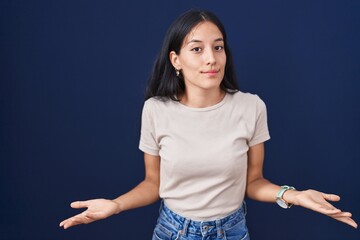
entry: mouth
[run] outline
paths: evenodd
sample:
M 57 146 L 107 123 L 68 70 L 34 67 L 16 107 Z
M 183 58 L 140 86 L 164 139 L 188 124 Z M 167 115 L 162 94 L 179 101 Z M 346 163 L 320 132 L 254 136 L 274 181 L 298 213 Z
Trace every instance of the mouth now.
M 201 71 L 202 74 L 205 74 L 210 76 L 214 76 L 220 72 L 220 70 L 211 70 L 207 71 Z

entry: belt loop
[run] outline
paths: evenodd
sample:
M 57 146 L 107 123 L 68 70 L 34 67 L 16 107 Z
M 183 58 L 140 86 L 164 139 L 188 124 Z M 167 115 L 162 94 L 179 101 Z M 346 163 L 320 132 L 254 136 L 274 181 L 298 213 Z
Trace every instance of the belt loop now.
M 224 232 L 222 228 L 221 221 L 222 220 L 216 220 L 217 237 L 217 238 L 221 239 L 223 238 L 223 234 Z
M 163 199 L 161 202 L 160 200 L 159 214 L 162 212 L 164 203 L 163 204 Z
M 244 216 L 248 215 L 247 214 L 247 205 L 245 200 L 244 199 L 243 204 Z
M 181 233 L 183 237 L 186 237 L 187 236 L 188 226 L 190 222 L 190 219 L 185 219 L 185 221 L 183 225 L 183 228 Z

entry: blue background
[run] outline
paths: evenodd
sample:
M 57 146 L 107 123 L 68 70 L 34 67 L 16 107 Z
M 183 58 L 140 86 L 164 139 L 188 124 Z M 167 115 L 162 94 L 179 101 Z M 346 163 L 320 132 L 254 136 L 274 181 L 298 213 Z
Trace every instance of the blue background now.
M 353 212 L 355 220 L 360 221 L 360 192 L 357 183 L 359 179 L 360 91 L 360 0 L 324 0 L 182 1 L 119 1 L 41 0 L 37 1 L 15 0 L 1 0 L 0 5 L 0 220 L 0 240 L 21 239 L 150 239 L 157 216 L 158 204 L 126 212 L 102 221 L 65 230 L 58 228 L 60 220 L 79 212 L 69 207 L 70 201 L 101 197 L 113 198 L 129 190 L 142 180 L 144 174 L 142 153 L 138 149 L 141 110 L 144 98 L 144 90 L 156 55 L 160 49 L 164 33 L 172 21 L 181 13 L 191 8 L 205 8 L 215 12 L 225 25 L 233 54 L 241 90 L 258 94 L 267 103 L 269 127 L 272 138 L 266 145 L 265 176 L 277 184 L 291 184 L 300 189 L 314 188 L 322 191 L 338 193 L 343 199 L 335 206 Z M 252 238 L 256 240 L 274 239 L 291 240 L 309 239 L 346 240 L 359 239 L 359 231 L 327 217 L 299 207 L 284 211 L 274 204 L 260 203 L 248 200 L 248 224 Z

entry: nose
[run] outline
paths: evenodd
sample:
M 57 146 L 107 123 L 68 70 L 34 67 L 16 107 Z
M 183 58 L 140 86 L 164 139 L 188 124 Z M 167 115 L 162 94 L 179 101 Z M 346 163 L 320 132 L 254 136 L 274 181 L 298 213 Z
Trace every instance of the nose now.
M 212 65 L 216 63 L 216 60 L 214 52 L 212 49 L 210 49 L 206 52 L 205 56 L 206 54 L 206 64 L 208 65 Z

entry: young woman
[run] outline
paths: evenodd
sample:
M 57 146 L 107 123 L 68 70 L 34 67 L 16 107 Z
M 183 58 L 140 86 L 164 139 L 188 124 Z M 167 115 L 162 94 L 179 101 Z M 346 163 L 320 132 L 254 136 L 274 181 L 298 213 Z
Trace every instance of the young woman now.
M 281 207 L 288 208 L 292 205 L 298 205 L 322 213 L 356 228 L 357 224 L 351 217 L 351 213 L 342 211 L 334 207 L 329 201 L 339 201 L 339 196 L 312 190 L 299 191 L 290 186 L 278 186 L 263 178 L 264 142 L 270 138 L 267 125 L 266 107 L 263 101 L 256 95 L 240 92 L 237 87 L 232 58 L 224 28 L 218 18 L 211 12 L 191 10 L 180 16 L 170 27 L 165 37 L 162 49 L 155 63 L 152 75 L 148 85 L 146 101 L 143 108 L 141 134 L 139 147 L 144 153 L 146 174 L 144 179 L 137 187 L 113 200 L 101 199 L 74 202 L 70 205 L 74 208 L 88 208 L 84 212 L 62 221 L 59 226 L 66 228 L 103 219 L 126 210 L 147 205 L 162 199 L 160 215 L 152 239 L 226 239 L 230 240 L 249 239 L 245 218 L 246 211 L 244 203 L 245 194 L 251 199 L 267 202 L 277 202 Z

